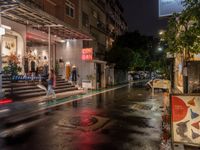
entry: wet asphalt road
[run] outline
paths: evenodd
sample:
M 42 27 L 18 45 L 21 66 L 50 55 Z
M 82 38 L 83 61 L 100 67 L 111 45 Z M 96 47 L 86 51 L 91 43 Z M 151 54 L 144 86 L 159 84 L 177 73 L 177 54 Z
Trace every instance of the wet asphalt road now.
M 133 88 L 131 85 L 123 88 L 112 91 L 70 103 L 56 108 L 49 111 L 48 114 L 44 114 L 37 118 L 33 119 L 33 121 L 40 120 L 33 128 L 24 131 L 24 133 L 8 139 L 0 139 L 0 149 L 3 150 L 155 150 L 159 149 L 161 138 L 161 112 L 160 108 L 162 99 L 161 93 L 156 96 L 152 99 L 149 91 L 139 88 Z

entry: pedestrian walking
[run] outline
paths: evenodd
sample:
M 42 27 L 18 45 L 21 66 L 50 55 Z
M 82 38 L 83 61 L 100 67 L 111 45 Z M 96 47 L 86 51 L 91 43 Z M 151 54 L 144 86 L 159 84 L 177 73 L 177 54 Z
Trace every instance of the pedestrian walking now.
M 56 77 L 55 73 L 53 69 L 51 69 L 49 74 L 48 81 L 48 87 L 46 96 L 48 97 L 48 96 L 52 94 L 54 99 L 55 97 L 56 99 L 56 95 L 55 92 L 53 88 L 55 88 L 56 84 Z

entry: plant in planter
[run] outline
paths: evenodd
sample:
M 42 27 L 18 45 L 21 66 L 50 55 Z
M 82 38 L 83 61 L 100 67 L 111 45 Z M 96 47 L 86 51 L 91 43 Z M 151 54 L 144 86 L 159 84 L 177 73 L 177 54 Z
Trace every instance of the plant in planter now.
M 12 54 L 12 52 L 10 56 L 8 56 L 8 65 L 3 68 L 4 74 L 6 74 L 10 76 L 11 82 L 11 96 L 13 93 L 13 84 L 12 86 L 13 80 L 12 81 L 13 77 L 13 76 L 19 75 L 17 74 L 22 71 L 22 68 L 19 66 L 18 66 L 20 62 L 19 63 L 19 58 L 15 55 L 17 54 Z
M 89 82 L 88 81 L 88 86 L 92 89 L 93 88 L 93 84 L 95 77 L 92 75 L 87 75 L 87 79 Z
M 17 65 L 21 62 L 19 62 L 19 58 L 14 54 L 11 54 L 8 58 L 8 65 L 3 68 L 4 72 L 4 74 L 7 74 L 11 76 L 11 77 L 17 75 L 18 75 L 18 73 L 22 71 L 22 68 L 19 66 Z
M 95 80 L 94 79 L 94 76 L 92 75 L 87 75 L 87 79 L 91 81 Z

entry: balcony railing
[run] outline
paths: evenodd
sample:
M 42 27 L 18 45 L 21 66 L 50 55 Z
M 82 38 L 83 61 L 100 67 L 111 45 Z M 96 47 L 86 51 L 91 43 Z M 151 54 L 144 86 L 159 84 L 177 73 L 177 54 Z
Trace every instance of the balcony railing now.
M 97 22 L 97 28 L 98 28 L 104 32 L 106 31 L 106 25 L 102 22 L 99 20 Z
M 41 0 L 20 0 L 26 3 L 28 3 L 35 6 L 36 7 L 42 9 L 43 7 L 43 1 Z
M 104 60 L 105 60 L 105 58 L 106 46 L 98 42 L 97 45 L 97 50 L 94 55 L 95 59 Z
M 92 0 L 92 2 L 96 4 L 100 9 L 105 10 L 105 6 L 106 6 L 105 2 L 104 2 L 101 0 Z

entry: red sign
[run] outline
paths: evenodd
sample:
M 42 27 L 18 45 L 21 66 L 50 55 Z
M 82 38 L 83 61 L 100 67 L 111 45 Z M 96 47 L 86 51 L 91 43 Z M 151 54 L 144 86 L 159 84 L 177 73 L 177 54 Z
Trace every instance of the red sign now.
M 93 48 L 85 48 L 83 49 L 82 50 L 82 60 L 88 60 L 89 61 L 93 60 Z
M 178 122 L 182 120 L 186 117 L 188 110 L 188 108 L 183 100 L 178 97 L 174 96 L 172 96 L 172 110 L 173 122 Z

